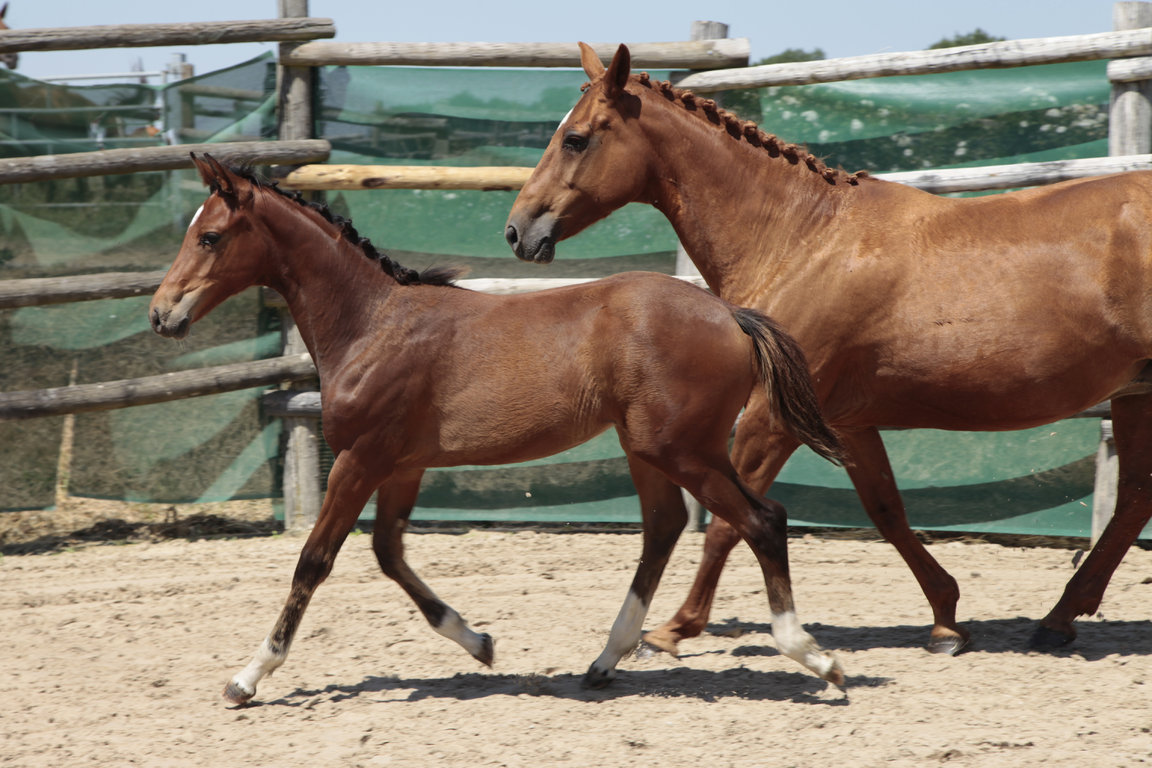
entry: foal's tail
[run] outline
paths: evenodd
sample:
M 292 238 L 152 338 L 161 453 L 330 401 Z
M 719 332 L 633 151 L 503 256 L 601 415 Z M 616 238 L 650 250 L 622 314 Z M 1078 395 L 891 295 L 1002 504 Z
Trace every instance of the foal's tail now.
M 837 435 L 822 417 L 805 356 L 798 343 L 771 318 L 753 309 L 738 307 L 733 309 L 733 316 L 744 332 L 752 338 L 761 378 L 766 390 L 769 406 L 778 410 L 786 428 L 799 440 L 825 459 L 837 464 L 844 464 L 845 449 Z

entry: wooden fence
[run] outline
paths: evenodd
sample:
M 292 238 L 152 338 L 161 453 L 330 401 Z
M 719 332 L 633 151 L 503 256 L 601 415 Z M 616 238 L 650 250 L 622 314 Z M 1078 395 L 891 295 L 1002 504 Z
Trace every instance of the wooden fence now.
M 312 68 L 325 65 L 528 66 L 578 67 L 577 44 L 468 44 L 324 43 L 336 33 L 331 20 L 308 18 L 307 0 L 279 0 L 281 18 L 273 20 L 198 24 L 136 25 L 0 32 L 0 53 L 34 50 L 266 41 L 278 41 L 280 140 L 209 145 L 213 154 L 227 160 L 294 166 L 281 183 L 300 190 L 340 190 L 398 188 L 443 189 L 519 189 L 531 168 L 459 168 L 318 165 L 329 157 L 330 145 L 312 135 Z M 671 43 L 629 43 L 635 67 L 698 69 L 678 82 L 680 86 L 701 92 L 976 69 L 1016 67 L 1067 61 L 1114 59 L 1107 70 L 1113 86 L 1109 158 L 882 175 L 935 193 L 998 189 L 1045 184 L 1070 178 L 1152 167 L 1152 57 L 1152 44 L 1152 3 L 1121 2 L 1114 5 L 1114 32 L 1044 39 L 1009 41 L 933 51 L 885 54 L 800 63 L 747 67 L 748 41 L 726 39 L 723 25 L 697 21 L 690 41 Z M 0 419 L 119 407 L 273 383 L 302 381 L 314 375 L 298 337 L 290 334 L 281 359 L 129 381 L 0 394 Z M 286 526 L 310 525 L 319 509 L 318 393 L 306 391 L 275 393 L 269 403 L 284 418 L 290 437 L 285 476 Z M 190 145 L 0 160 L 0 183 L 187 167 Z M 162 273 L 0 282 L 0 308 L 143 294 L 156 289 Z M 1106 422 L 1098 462 L 1094 533 L 1114 505 L 1115 462 Z M 506 292 L 535 289 L 565 281 L 462 281 L 471 288 Z M 606 61 L 615 49 L 615 42 L 592 45 Z M 1106 409 L 1095 409 L 1083 415 L 1106 416 Z

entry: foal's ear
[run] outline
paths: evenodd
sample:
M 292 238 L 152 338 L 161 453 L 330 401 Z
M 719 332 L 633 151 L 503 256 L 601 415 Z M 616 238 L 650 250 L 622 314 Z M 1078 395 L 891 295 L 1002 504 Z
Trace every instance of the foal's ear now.
M 623 92 L 630 73 L 630 52 L 626 45 L 620 44 L 604 76 L 605 91 L 610 97 Z

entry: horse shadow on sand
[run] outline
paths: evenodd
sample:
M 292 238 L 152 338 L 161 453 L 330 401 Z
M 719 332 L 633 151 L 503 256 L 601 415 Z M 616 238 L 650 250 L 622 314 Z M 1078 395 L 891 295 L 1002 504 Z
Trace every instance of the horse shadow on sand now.
M 583 687 L 581 674 L 569 672 L 550 674 L 508 674 L 473 672 L 438 678 L 408 678 L 401 676 L 368 676 L 358 683 L 311 689 L 300 688 L 277 699 L 246 705 L 311 708 L 321 702 L 335 703 L 367 696 L 370 700 L 415 702 L 431 699 L 475 700 L 498 696 L 533 696 L 592 702 L 642 697 L 695 699 L 708 702 L 730 699 L 788 702 L 830 706 L 848 706 L 853 689 L 884 686 L 893 682 L 893 678 L 848 674 L 844 692 L 802 670 L 759 670 L 735 666 L 718 671 L 678 667 L 654 669 L 621 669 L 615 681 L 603 690 Z M 1079 621 L 1080 636 L 1066 647 L 1047 654 L 1053 657 L 1096 661 L 1112 655 L 1152 656 L 1152 620 L 1111 620 L 1092 618 Z M 807 626 L 824 647 L 846 653 L 879 648 L 899 648 L 921 653 L 927 626 L 847 627 L 814 623 Z M 964 653 L 1031 654 L 1028 643 L 1037 622 L 1030 617 L 964 621 L 973 639 L 956 663 L 962 666 Z M 728 620 L 710 624 L 707 633 L 728 638 L 748 637 L 750 642 L 722 648 L 698 648 L 704 641 L 685 641 L 680 658 L 687 660 L 713 654 L 726 654 L 738 658 L 779 656 L 770 638 L 771 624 Z

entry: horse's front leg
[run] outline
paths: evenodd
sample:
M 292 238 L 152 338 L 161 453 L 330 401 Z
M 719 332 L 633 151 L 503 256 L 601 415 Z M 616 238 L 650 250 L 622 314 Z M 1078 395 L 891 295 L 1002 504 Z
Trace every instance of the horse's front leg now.
M 225 689 L 224 697 L 235 704 L 244 704 L 254 696 L 258 682 L 283 664 L 302 617 L 315 590 L 330 573 L 337 553 L 380 479 L 378 475 L 371 477 L 350 450 L 338 455 L 329 477 L 328 487 L 319 517 L 300 553 L 288 599 L 276 623 L 249 664 L 235 676 Z
M 684 602 L 672 618 L 659 627 L 646 633 L 643 638 L 645 643 L 676 656 L 680 640 L 700 635 L 707 624 L 721 572 L 732 549 L 742 538 L 723 517 L 714 516 L 707 529 L 702 557 L 694 582 Z M 747 410 L 738 425 L 733 451 L 733 462 L 741 477 L 749 487 L 761 494 L 766 493 L 782 467 L 799 444 L 788 435 L 772 431 L 772 414 L 762 395 L 754 393 Z
M 932 608 L 934 623 L 926 649 L 932 652 L 955 655 L 969 642 L 969 632 L 957 623 L 956 617 L 959 589 L 957 582 L 931 555 L 910 528 L 903 503 L 879 432 L 875 427 L 856 431 L 844 431 L 841 435 L 848 450 L 850 460 L 846 468 L 867 514 L 884 538 L 895 547 L 913 573 Z
M 621 658 L 639 644 L 644 620 L 660 579 L 674 547 L 687 522 L 687 514 L 681 490 L 660 471 L 640 459 L 628 456 L 629 466 L 641 505 L 643 526 L 643 549 L 631 587 L 613 625 L 607 644 L 600 656 L 592 663 L 584 678 L 584 685 L 595 688 L 606 686 L 615 676 L 615 668 Z
M 416 575 L 404 559 L 403 534 L 417 498 L 424 469 L 396 473 L 379 488 L 373 538 L 373 551 L 384 574 L 396 581 L 413 600 L 433 629 L 438 633 L 456 642 L 483 664 L 491 667 L 494 657 L 494 644 L 490 635 L 473 631 L 456 611 L 439 599 Z

